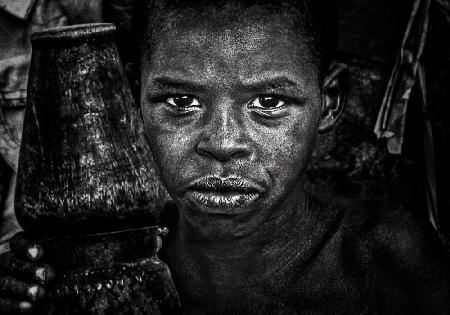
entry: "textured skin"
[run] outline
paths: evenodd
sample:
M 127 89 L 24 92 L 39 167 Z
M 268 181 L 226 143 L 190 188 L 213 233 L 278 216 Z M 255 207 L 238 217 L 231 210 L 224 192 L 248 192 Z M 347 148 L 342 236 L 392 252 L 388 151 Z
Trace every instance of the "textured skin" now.
M 409 113 L 405 149 L 402 157 L 389 156 L 386 151 L 386 141 L 374 139 L 373 130 L 391 70 L 392 64 L 400 45 L 413 1 L 409 0 L 392 1 L 382 0 L 338 0 L 337 4 L 338 12 L 338 33 L 337 50 L 345 54 L 337 59 L 350 65 L 350 92 L 342 120 L 337 129 L 319 137 L 316 150 L 308 172 L 307 187 L 315 192 L 328 194 L 343 193 L 348 196 L 367 197 L 374 196 L 394 202 L 415 205 L 425 217 L 423 174 L 420 122 L 421 118 L 416 109 Z M 427 46 L 425 51 L 430 103 L 430 116 L 436 130 L 434 135 L 436 139 L 438 193 L 439 207 L 442 211 L 442 225 L 445 230 L 449 230 L 450 217 L 447 179 L 449 172 L 447 164 L 448 140 L 449 134 L 447 124 L 449 96 L 445 87 L 450 81 L 448 77 L 450 45 L 446 45 L 450 30 L 442 11 L 434 4 L 431 9 L 431 29 Z M 130 0 L 116 0 L 105 6 L 109 10 L 105 18 L 114 20 L 122 35 L 119 39 L 119 48 L 125 61 L 132 61 L 135 57 L 130 42 L 133 35 L 130 24 L 132 8 Z M 416 101 L 412 100 L 412 109 L 418 106 Z
M 352 201 L 319 199 L 309 196 L 305 207 L 298 210 L 290 220 L 283 221 L 278 230 L 271 231 L 269 239 L 254 243 L 251 251 L 241 247 L 236 250 L 229 244 L 217 244 L 216 250 L 231 254 L 212 256 L 205 252 L 191 239 L 174 228 L 162 250 L 161 256 L 170 268 L 186 314 L 446 314 L 450 311 L 448 301 L 450 296 L 448 262 L 434 230 L 403 209 L 390 206 L 378 200 Z

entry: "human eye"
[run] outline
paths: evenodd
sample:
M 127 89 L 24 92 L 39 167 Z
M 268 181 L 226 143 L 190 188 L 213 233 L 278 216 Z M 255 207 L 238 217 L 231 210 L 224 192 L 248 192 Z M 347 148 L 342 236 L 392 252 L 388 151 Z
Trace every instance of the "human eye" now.
M 171 96 L 166 98 L 164 101 L 169 105 L 174 107 L 178 109 L 189 109 L 199 107 L 201 106 L 200 101 L 196 98 L 192 96 L 188 95 L 174 95 L 176 96 Z
M 267 95 L 262 95 L 264 96 L 259 96 L 255 98 L 249 103 L 248 107 L 260 110 L 268 111 L 272 111 L 277 110 L 281 108 L 287 104 L 287 102 L 279 97 Z

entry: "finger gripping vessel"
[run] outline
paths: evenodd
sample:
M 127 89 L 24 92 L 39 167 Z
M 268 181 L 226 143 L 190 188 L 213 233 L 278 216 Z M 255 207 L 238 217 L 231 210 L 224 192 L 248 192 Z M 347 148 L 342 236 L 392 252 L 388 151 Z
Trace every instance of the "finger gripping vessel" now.
M 166 265 L 157 259 L 155 225 L 157 215 L 165 198 L 165 190 L 157 179 L 148 146 L 142 134 L 142 123 L 114 44 L 115 27 L 111 24 L 88 24 L 46 30 L 32 34 L 33 49 L 28 86 L 28 96 L 20 154 L 15 204 L 17 218 L 24 230 L 37 239 L 42 240 L 50 263 L 55 266 L 58 277 L 50 291 L 55 307 L 52 312 L 56 314 L 142 314 L 157 314 L 148 299 L 158 301 L 155 305 L 177 305 L 177 296 Z M 163 292 L 169 292 L 165 299 L 156 299 L 152 287 L 160 287 Z M 94 264 L 91 255 L 99 258 Z
M 164 314 L 181 314 L 180 306 L 177 293 L 171 278 L 169 269 L 158 257 L 156 253 L 158 226 L 144 228 L 98 234 L 86 236 L 73 236 L 55 239 L 45 240 L 41 242 L 48 257 L 48 262 L 57 269 L 57 278 L 49 287 L 49 301 L 38 307 L 41 314 L 149 314 L 153 315 Z

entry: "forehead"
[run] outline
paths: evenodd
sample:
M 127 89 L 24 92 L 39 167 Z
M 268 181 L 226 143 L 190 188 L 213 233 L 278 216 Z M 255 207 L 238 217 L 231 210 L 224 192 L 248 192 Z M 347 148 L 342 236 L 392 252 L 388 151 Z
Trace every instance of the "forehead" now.
M 148 77 L 167 75 L 186 78 L 193 78 L 199 81 L 210 81 L 216 84 L 224 84 L 255 81 L 272 76 L 283 76 L 305 85 L 318 82 L 319 75 L 318 68 L 314 62 L 308 40 L 297 33 L 277 16 L 273 16 L 272 19 L 248 17 L 244 19 L 230 17 L 226 21 L 204 20 L 200 23 L 183 23 L 173 26 L 158 37 L 151 56 L 147 56 L 143 72 Z

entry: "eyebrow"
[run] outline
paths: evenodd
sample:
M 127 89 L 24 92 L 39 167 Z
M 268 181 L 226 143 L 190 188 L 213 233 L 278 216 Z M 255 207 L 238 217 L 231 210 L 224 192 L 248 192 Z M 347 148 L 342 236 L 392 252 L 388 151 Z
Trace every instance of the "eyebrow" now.
M 285 76 L 276 76 L 278 77 L 269 78 L 254 82 L 244 83 L 242 87 L 246 90 L 257 92 L 272 92 L 276 91 L 287 92 L 295 94 L 302 91 L 301 90 L 296 82 L 292 80 Z
M 193 82 L 187 80 L 177 79 L 172 78 L 163 76 L 164 77 L 157 77 L 157 78 L 153 80 L 153 84 L 156 89 L 159 90 L 182 91 L 200 91 L 205 90 L 205 87 L 201 84 Z
M 277 76 L 269 78 L 265 78 L 261 80 L 239 84 L 235 89 L 243 92 L 264 93 L 289 93 L 287 94 L 302 96 L 303 92 L 298 83 L 297 83 L 286 76 Z M 162 90 L 178 92 L 199 92 L 204 91 L 208 88 L 203 84 L 183 79 L 177 79 L 165 76 L 154 78 L 152 86 L 154 90 Z

